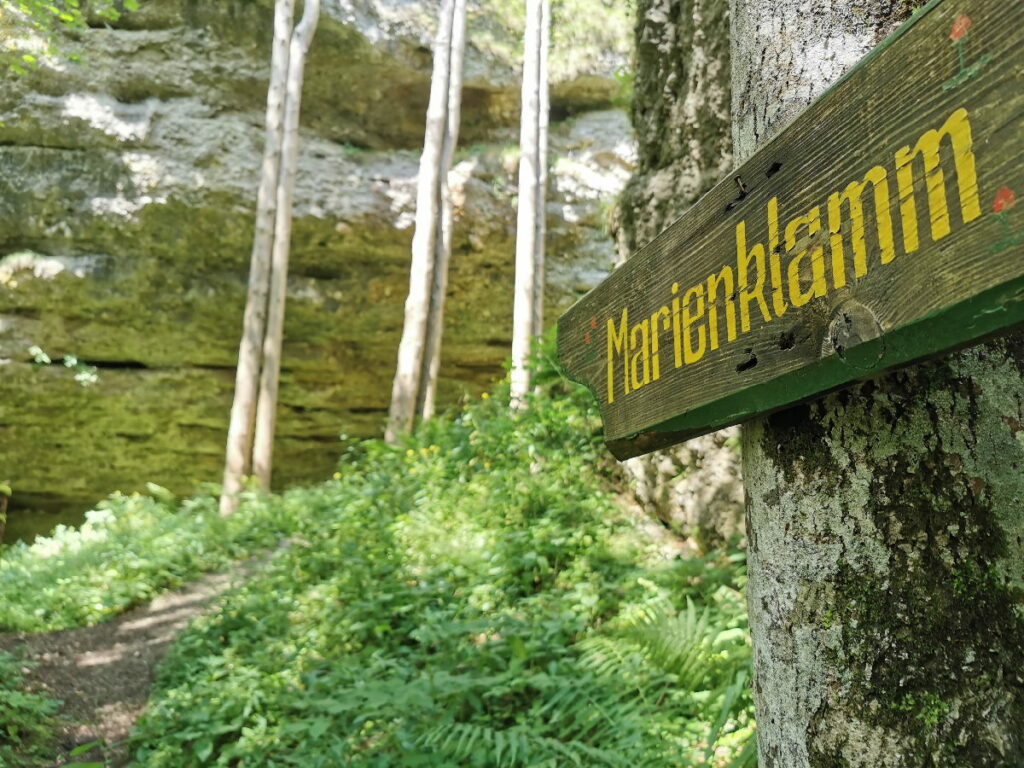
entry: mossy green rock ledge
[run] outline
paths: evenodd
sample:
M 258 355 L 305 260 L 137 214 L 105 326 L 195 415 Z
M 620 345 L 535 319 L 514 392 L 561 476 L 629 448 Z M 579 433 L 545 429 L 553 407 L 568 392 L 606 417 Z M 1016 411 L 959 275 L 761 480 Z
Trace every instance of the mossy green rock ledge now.
M 136 490 L 151 480 L 181 494 L 219 478 L 244 299 L 260 153 L 269 43 L 270 2 L 195 3 L 182 0 L 151 0 L 112 28 L 89 29 L 67 43 L 82 64 L 53 62 L 23 77 L 6 77 L 0 97 L 0 474 L 12 478 L 14 508 L 85 509 L 114 489 Z M 385 417 L 407 286 L 418 152 L 429 80 L 432 4 L 365 2 L 332 3 L 314 45 L 307 82 L 297 191 L 275 481 L 280 486 L 329 476 L 340 452 L 339 435 L 378 435 Z M 510 53 L 517 20 L 480 14 L 468 59 L 464 141 L 453 173 L 456 227 L 440 394 L 444 402 L 477 393 L 502 371 L 511 329 L 518 84 Z M 616 257 L 606 230 L 607 206 L 630 178 L 635 152 L 626 115 L 614 106 L 622 85 L 612 74 L 624 63 L 627 24 L 593 32 L 579 57 L 564 56 L 553 90 L 557 116 L 573 116 L 553 126 L 548 305 L 552 318 L 605 276 Z M 59 360 L 66 354 L 98 366 L 99 383 L 82 388 Z M 35 369 L 28 349 L 37 344 L 59 364 Z

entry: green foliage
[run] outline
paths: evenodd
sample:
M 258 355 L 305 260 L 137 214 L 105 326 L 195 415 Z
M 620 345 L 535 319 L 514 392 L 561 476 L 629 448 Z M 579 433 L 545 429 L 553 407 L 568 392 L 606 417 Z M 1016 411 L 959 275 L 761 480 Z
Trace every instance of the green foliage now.
M 60 702 L 43 695 L 24 690 L 23 669 L 28 665 L 10 653 L 0 652 L 0 767 L 40 765 L 38 758 L 44 758 Z
M 225 519 L 218 514 L 215 497 L 205 497 L 176 502 L 164 488 L 151 487 L 163 500 L 147 496 L 114 494 L 88 514 L 81 528 L 57 527 L 51 537 L 39 538 L 30 545 L 20 542 L 6 548 L 0 563 L 0 629 L 36 632 L 94 624 L 158 594 L 279 540 L 290 527 L 270 498 L 248 495 L 236 515 Z
M 62 364 L 67 368 L 75 371 L 74 378 L 82 387 L 88 387 L 98 382 L 99 378 L 96 367 L 80 361 L 76 355 L 65 355 L 62 359 Z M 54 364 L 51 357 L 37 345 L 33 345 L 28 350 L 33 360 L 33 369 Z
M 606 488 L 608 471 L 589 394 L 566 386 L 550 367 L 536 377 L 551 393 L 533 398 L 527 411 L 509 411 L 506 388 L 426 425 L 398 448 L 374 441 L 350 445 L 333 480 L 314 488 L 289 491 L 280 501 L 280 516 L 295 523 L 289 545 L 249 584 L 224 598 L 218 610 L 196 621 L 175 645 L 160 671 L 156 693 L 132 740 L 140 766 L 410 766 L 721 766 L 742 753 L 753 728 L 745 682 L 750 656 L 745 633 L 742 554 L 686 560 L 668 558 L 656 536 L 620 511 Z
M 902 713 L 910 713 L 926 727 L 932 729 L 948 716 L 951 708 L 949 703 L 933 692 L 926 692 L 922 693 L 906 693 L 893 707 L 894 711 Z
M 138 10 L 138 0 L 38 0 L 0 0 L 0 29 L 3 33 L 0 44 L 0 68 L 5 68 L 16 74 L 24 74 L 30 69 L 38 66 L 39 59 L 45 56 L 64 56 L 59 38 L 62 31 L 85 29 L 90 19 L 101 22 L 116 21 L 124 11 Z
M 664 595 L 619 616 L 610 629 L 580 642 L 585 665 L 603 675 L 615 675 L 635 685 L 635 695 L 644 698 L 657 691 L 661 713 L 667 722 L 675 723 L 681 730 L 666 737 L 663 765 L 675 764 L 681 753 L 683 765 L 727 765 L 733 768 L 753 765 L 756 757 L 752 715 L 753 703 L 746 683 L 750 672 L 751 657 L 739 591 L 723 585 L 716 590 L 700 611 L 689 596 L 685 610 L 676 610 Z M 743 556 L 735 552 L 730 558 L 738 565 Z

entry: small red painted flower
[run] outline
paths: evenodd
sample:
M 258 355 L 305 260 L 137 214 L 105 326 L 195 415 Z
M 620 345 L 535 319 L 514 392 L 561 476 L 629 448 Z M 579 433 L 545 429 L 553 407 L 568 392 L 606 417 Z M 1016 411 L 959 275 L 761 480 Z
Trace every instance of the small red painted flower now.
M 591 335 L 589 331 L 585 333 L 585 343 L 590 345 L 591 341 Z
M 950 35 L 951 40 L 955 42 L 964 37 L 972 26 L 972 21 L 966 14 L 960 14 L 955 18 Z
M 996 213 L 1001 213 L 1013 207 L 1016 201 L 1014 192 L 1008 186 L 1003 186 L 997 191 L 993 205 L 993 211 Z
M 592 317 L 590 320 L 590 327 L 592 330 L 596 330 L 598 326 L 597 325 L 597 321 L 596 317 Z

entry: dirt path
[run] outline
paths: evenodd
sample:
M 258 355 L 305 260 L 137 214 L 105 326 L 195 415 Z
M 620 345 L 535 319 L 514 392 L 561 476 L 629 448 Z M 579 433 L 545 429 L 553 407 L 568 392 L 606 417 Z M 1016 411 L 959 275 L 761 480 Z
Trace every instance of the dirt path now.
M 58 734 L 54 758 L 43 766 L 59 766 L 69 762 L 105 762 L 111 766 L 124 766 L 129 756 L 123 741 L 146 704 L 154 677 L 155 667 L 164 656 L 175 637 L 192 619 L 204 612 L 210 601 L 247 577 L 258 563 L 251 561 L 227 572 L 208 575 L 177 591 L 160 596 L 149 603 L 97 626 L 42 634 L 0 633 L 0 651 L 16 651 L 21 648 L 26 659 L 39 665 L 26 675 L 29 686 L 64 702 L 61 714 L 67 721 Z M 76 746 L 103 739 L 104 745 L 70 760 L 67 753 Z

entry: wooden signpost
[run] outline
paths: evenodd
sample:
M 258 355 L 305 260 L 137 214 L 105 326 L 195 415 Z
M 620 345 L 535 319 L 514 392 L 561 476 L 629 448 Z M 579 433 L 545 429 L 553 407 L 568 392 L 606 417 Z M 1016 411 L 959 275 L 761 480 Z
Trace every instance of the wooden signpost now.
M 608 447 L 620 459 L 642 454 L 809 398 L 871 374 L 972 342 L 1024 321 L 1024 198 L 1024 97 L 1024 0 L 936 0 L 903 26 L 787 128 L 563 316 L 558 329 L 559 356 L 570 377 L 588 386 L 599 399 Z

